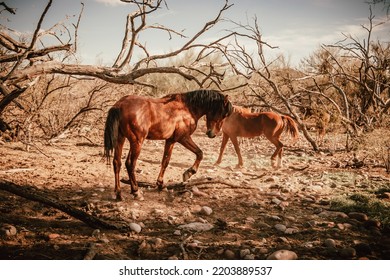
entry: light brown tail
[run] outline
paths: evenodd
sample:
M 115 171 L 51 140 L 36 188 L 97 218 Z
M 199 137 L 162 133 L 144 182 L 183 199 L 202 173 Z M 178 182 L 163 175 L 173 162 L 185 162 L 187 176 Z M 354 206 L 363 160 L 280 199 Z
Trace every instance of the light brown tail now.
M 284 128 L 293 138 L 295 140 L 298 138 L 299 134 L 298 128 L 296 123 L 291 117 L 284 115 L 282 115 L 282 119 L 284 123 Z

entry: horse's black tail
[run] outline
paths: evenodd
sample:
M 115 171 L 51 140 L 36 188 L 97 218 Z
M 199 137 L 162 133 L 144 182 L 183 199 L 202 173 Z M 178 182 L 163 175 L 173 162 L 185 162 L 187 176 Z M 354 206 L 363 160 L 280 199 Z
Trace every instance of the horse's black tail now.
M 104 135 L 104 156 L 106 157 L 107 161 L 109 161 L 113 150 L 115 148 L 118 136 L 119 129 L 120 113 L 120 109 L 118 108 L 114 108 L 114 107 L 109 110 L 106 121 Z
M 286 131 L 292 136 L 295 141 L 297 139 L 299 135 L 298 128 L 296 123 L 291 117 L 284 115 L 282 115 L 282 118 L 284 122 Z

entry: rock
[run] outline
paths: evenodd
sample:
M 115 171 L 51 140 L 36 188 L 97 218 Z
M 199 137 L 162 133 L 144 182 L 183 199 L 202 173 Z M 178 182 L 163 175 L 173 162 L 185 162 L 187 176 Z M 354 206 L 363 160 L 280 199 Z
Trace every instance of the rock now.
M 257 224 L 260 229 L 268 229 L 272 227 L 268 224 L 264 222 L 258 222 Z
M 283 233 L 291 235 L 299 232 L 299 229 L 297 228 L 286 228 L 285 232 Z
M 275 229 L 281 232 L 285 232 L 286 230 L 286 226 L 282 224 L 276 224 L 274 227 Z
M 377 196 L 379 198 L 386 199 L 390 199 L 390 192 L 385 192 Z
M 208 223 L 192 222 L 192 223 L 181 225 L 177 228 L 181 229 L 193 231 L 199 232 L 203 231 L 207 231 L 213 229 L 214 227 L 214 226 Z
M 179 230 L 175 230 L 173 234 L 176 236 L 180 236 L 181 235 L 181 231 Z
M 336 223 L 338 224 L 336 226 L 341 230 L 345 230 L 345 228 L 344 224 L 340 223 Z
M 255 255 L 253 254 L 249 254 L 247 255 L 242 259 L 247 260 L 255 260 Z
M 276 221 L 280 221 L 283 219 L 279 217 L 280 216 L 275 215 L 271 215 L 270 218 Z
M 336 241 L 333 239 L 326 239 L 324 242 L 325 247 L 330 248 L 335 248 L 336 246 Z
M 133 231 L 137 233 L 140 233 L 142 229 L 140 225 L 136 223 L 130 223 L 129 226 L 129 228 Z
M 200 213 L 201 213 L 208 216 L 212 214 L 213 210 L 209 207 L 207 206 L 203 206 L 201 209 Z
M 200 191 L 195 185 L 192 189 L 193 194 L 196 196 L 204 197 L 208 197 L 209 195 L 207 193 Z
M 353 219 L 363 222 L 368 220 L 368 216 L 366 214 L 357 212 L 350 212 L 349 214 L 348 212 L 348 217 L 352 219 Z
M 250 249 L 244 249 L 240 250 L 240 258 L 244 258 L 246 256 L 251 254 L 251 253 Z
M 368 220 L 364 222 L 364 227 L 369 228 L 380 228 L 381 226 L 381 222 L 376 220 Z
M 277 205 L 279 205 L 282 201 L 277 198 L 274 198 L 270 201 L 273 201 L 271 202 Z
M 343 212 L 333 211 L 329 211 L 325 210 L 323 211 L 317 215 L 324 218 L 332 217 L 335 218 L 337 217 L 338 218 L 348 218 L 348 215 Z
M 357 254 L 361 256 L 365 256 L 370 255 L 372 254 L 372 250 L 369 244 L 363 243 L 359 243 L 355 245 L 355 249 Z
M 99 238 L 100 238 L 101 233 L 100 229 L 95 229 L 92 233 L 92 237 Z
M 153 209 L 152 213 L 156 216 L 159 217 L 163 216 L 164 215 L 164 211 L 160 209 Z
M 278 250 L 267 257 L 267 260 L 294 260 L 298 259 L 298 257 L 296 253 L 292 251 L 288 250 Z
M 232 251 L 228 249 L 227 248 L 224 252 L 224 254 L 225 258 L 230 259 L 230 260 L 235 259 L 235 253 Z
M 340 250 L 340 256 L 343 258 L 350 259 L 356 256 L 356 251 L 355 249 L 350 247 L 347 247 Z
M 17 233 L 17 229 L 13 225 L 7 224 L 3 224 L 0 228 L 0 236 L 8 237 L 15 236 Z
M 47 239 L 49 240 L 53 240 L 59 238 L 60 236 L 60 234 L 55 233 L 51 233 L 47 235 Z

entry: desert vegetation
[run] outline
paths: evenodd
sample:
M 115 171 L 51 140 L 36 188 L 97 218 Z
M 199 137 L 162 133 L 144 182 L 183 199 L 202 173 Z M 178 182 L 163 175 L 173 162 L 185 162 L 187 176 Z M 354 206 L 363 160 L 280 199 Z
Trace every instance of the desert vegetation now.
M 160 259 L 266 259 L 279 249 L 292 251 L 299 259 L 390 259 L 390 116 L 390 42 L 372 39 L 372 32 L 384 22 L 377 22 L 368 3 L 366 24 L 362 25 L 364 39 L 345 32 L 343 39 L 333 44 L 322 45 L 301 61 L 300 66 L 291 66 L 283 55 L 269 56 L 276 48 L 271 42 L 264 42 L 259 21 L 255 16 L 243 24 L 223 17 L 226 11 L 235 7 L 228 1 L 221 2 L 220 10 L 194 34 L 187 34 L 159 24 L 150 24 L 149 16 L 169 7 L 169 0 L 144 1 L 125 0 L 129 10 L 120 51 L 112 65 L 86 65 L 78 60 L 78 28 L 83 19 L 84 5 L 80 4 L 79 15 L 67 21 L 60 21 L 45 31 L 40 27 L 50 11 L 53 0 L 49 0 L 32 34 L 22 34 L 2 24 L 0 28 L 0 187 L 0 248 L 0 259 L 79 259 L 85 257 L 107 259 L 133 258 Z M 280 169 L 272 169 L 268 161 L 273 146 L 262 138 L 242 139 L 240 143 L 245 164 L 241 169 L 234 169 L 236 158 L 231 146 L 227 150 L 223 165 L 214 167 L 221 139 L 208 140 L 204 136 L 204 122 L 200 122 L 195 137 L 206 155 L 198 175 L 187 184 L 180 184 L 182 170 L 190 166 L 194 156 L 180 148 L 172 157 L 173 166 L 167 170 L 169 191 L 161 193 L 154 189 L 164 143 L 151 141 L 145 144 L 137 171 L 142 185 L 145 189 L 145 202 L 137 202 L 128 194 L 122 202 L 113 201 L 113 172 L 103 159 L 103 131 L 108 109 L 122 96 L 132 94 L 159 97 L 169 93 L 190 91 L 198 88 L 213 89 L 227 93 L 233 103 L 257 111 L 271 111 L 290 116 L 299 125 L 300 139 L 291 145 L 286 138 L 286 166 Z M 138 40 L 139 35 L 151 28 L 169 36 L 186 37 L 186 42 L 175 49 L 161 54 L 151 54 L 147 45 Z M 209 31 L 218 29 L 222 21 L 230 26 L 218 38 L 206 43 L 199 39 Z M 18 16 L 10 1 L 1 2 L 1 16 L 5 18 Z M 206 229 L 194 229 L 185 226 L 196 223 L 211 226 Z M 388 5 L 387 1 L 375 1 L 370 5 Z

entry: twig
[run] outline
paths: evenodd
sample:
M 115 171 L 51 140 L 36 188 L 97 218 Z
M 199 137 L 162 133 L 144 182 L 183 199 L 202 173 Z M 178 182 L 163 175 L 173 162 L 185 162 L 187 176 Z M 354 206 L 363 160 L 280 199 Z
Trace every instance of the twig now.
M 95 243 L 91 243 L 88 245 L 88 249 L 84 257 L 84 260 L 93 260 L 97 253 L 98 253 L 97 248 Z
M 54 159 L 53 157 L 46 154 L 39 148 L 38 147 L 37 145 L 32 142 L 28 141 L 25 141 L 21 140 L 22 143 L 28 146 L 32 146 L 37 149 L 38 153 L 39 152 L 48 158 Z
M 32 171 L 36 169 L 32 168 L 14 168 L 12 169 L 0 171 L 0 174 L 17 173 L 20 172 Z

